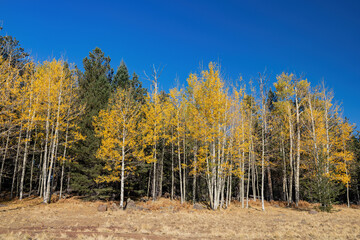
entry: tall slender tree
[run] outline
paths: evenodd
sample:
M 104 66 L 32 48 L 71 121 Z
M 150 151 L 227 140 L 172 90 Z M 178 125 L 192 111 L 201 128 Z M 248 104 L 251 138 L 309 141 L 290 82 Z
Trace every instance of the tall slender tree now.
M 111 94 L 111 85 L 113 72 L 110 66 L 111 57 L 106 57 L 104 53 L 98 48 L 95 48 L 83 61 L 84 69 L 84 73 L 79 72 L 79 96 L 81 100 L 81 103 L 85 105 L 84 113 L 79 124 L 80 132 L 85 138 L 84 140 L 77 143 L 74 152 L 77 161 L 74 164 L 73 169 L 71 186 L 73 190 L 81 194 L 100 195 L 109 193 L 102 193 L 108 189 L 102 189 L 101 185 L 97 184 L 94 180 L 102 173 L 104 165 L 103 161 L 96 158 L 96 152 L 100 144 L 100 140 L 95 134 L 93 124 L 93 117 L 97 115 L 101 109 L 105 109 Z M 90 168 L 87 166 L 93 166 Z

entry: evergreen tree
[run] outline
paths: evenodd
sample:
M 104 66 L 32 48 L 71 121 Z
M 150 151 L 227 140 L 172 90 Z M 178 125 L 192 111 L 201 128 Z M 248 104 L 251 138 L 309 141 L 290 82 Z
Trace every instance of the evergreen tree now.
M 350 185 L 352 189 L 351 196 L 352 194 L 352 199 L 356 200 L 356 201 L 359 205 L 360 201 L 360 133 L 358 130 L 357 132 L 353 134 L 351 141 L 350 148 L 354 155 L 354 164 L 351 166 L 350 171 L 350 175 L 352 176 Z
M 4 60 L 8 60 L 12 66 L 17 68 L 20 69 L 28 62 L 29 62 L 29 58 L 28 60 L 29 55 L 20 45 L 18 40 L 11 36 L 1 36 L 0 34 L 0 55 Z M 0 28 L 0 32 L 2 30 L 1 26 Z
M 119 87 L 123 89 L 128 88 L 130 85 L 130 78 L 127 67 L 124 61 L 122 60 L 118 68 L 113 80 L 112 85 L 115 90 L 118 86 Z
M 81 194 L 85 194 L 101 198 L 110 188 L 104 189 L 94 181 L 103 171 L 104 162 L 96 158 L 96 152 L 100 145 L 100 140 L 95 135 L 93 124 L 93 120 L 94 116 L 97 116 L 100 110 L 105 108 L 108 102 L 111 92 L 111 84 L 113 72 L 110 66 L 111 57 L 105 57 L 104 53 L 99 48 L 95 48 L 83 61 L 84 69 L 84 73 L 79 72 L 79 78 L 80 98 L 85 107 L 84 115 L 81 117 L 80 130 L 85 139 L 77 144 L 75 152 L 76 158 L 72 175 L 72 179 L 71 186 L 73 190 Z
M 139 78 L 138 75 L 134 72 L 132 77 L 130 80 L 130 76 L 128 70 L 128 69 L 124 61 L 122 60 L 113 79 L 112 84 L 113 89 L 118 89 L 116 88 L 123 89 L 127 89 L 132 88 L 134 92 L 133 95 L 134 99 L 139 102 L 144 103 L 145 101 L 145 97 L 147 93 L 146 89 L 142 87 L 142 84 L 140 80 L 139 82 Z

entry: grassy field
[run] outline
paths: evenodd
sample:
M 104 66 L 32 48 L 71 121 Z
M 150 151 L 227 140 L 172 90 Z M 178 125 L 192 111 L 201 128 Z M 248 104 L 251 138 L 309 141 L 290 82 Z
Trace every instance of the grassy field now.
M 115 211 L 110 209 L 105 212 L 98 212 L 97 207 L 101 204 L 112 204 L 101 202 L 84 202 L 80 200 L 72 199 L 62 200 L 48 205 L 42 204 L 40 198 L 34 198 L 21 201 L 1 202 L 0 213 L 0 239 L 310 239 L 360 239 L 360 209 L 355 207 L 336 206 L 333 213 L 324 213 L 310 214 L 309 211 L 315 207 L 303 201 L 298 208 L 287 208 L 279 202 L 266 203 L 266 212 L 261 211 L 260 202 L 250 202 L 250 208 L 242 209 L 240 204 L 234 203 L 228 209 L 219 211 L 205 210 L 196 210 L 189 204 L 180 205 L 179 201 L 171 201 L 167 199 L 161 199 L 156 202 L 136 203 L 142 206 L 145 210 L 121 210 Z

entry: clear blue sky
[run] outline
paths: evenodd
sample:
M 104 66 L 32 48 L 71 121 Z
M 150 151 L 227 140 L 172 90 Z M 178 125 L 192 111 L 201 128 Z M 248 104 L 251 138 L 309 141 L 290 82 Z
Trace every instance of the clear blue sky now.
M 247 80 L 266 68 L 273 78 L 282 71 L 303 73 L 314 86 L 324 78 L 328 86 L 334 90 L 336 99 L 343 104 L 345 114 L 353 123 L 360 124 L 360 1 L 249 1 L 193 1 L 189 0 L 177 1 L 89 1 L 28 1 L 0 0 L 0 16 L 4 29 L 1 33 L 14 36 L 20 41 L 22 46 L 39 61 L 62 56 L 81 67 L 83 58 L 95 47 L 100 47 L 112 60 L 112 66 L 115 70 L 123 58 L 130 71 L 135 71 L 143 77 L 143 70 L 150 71 L 152 64 L 165 66 L 160 82 L 164 91 L 176 85 L 174 80 L 177 76 L 181 85 L 190 73 L 198 70 L 200 62 L 206 64 L 210 61 L 220 62 L 226 79 L 233 81 L 241 75 Z

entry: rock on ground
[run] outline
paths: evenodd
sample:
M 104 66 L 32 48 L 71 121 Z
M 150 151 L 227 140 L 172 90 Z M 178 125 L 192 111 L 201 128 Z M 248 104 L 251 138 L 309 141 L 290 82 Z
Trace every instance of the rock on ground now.
M 132 200 L 129 198 L 127 200 L 125 209 L 127 210 L 128 209 L 137 209 L 136 203 Z
M 198 203 L 196 203 L 193 205 L 193 209 L 202 210 L 206 209 L 207 208 L 203 205 Z
M 107 205 L 102 204 L 100 205 L 99 205 L 97 209 L 99 212 L 103 212 L 107 211 Z
M 316 214 L 319 213 L 315 210 L 311 210 L 310 209 L 309 214 Z

